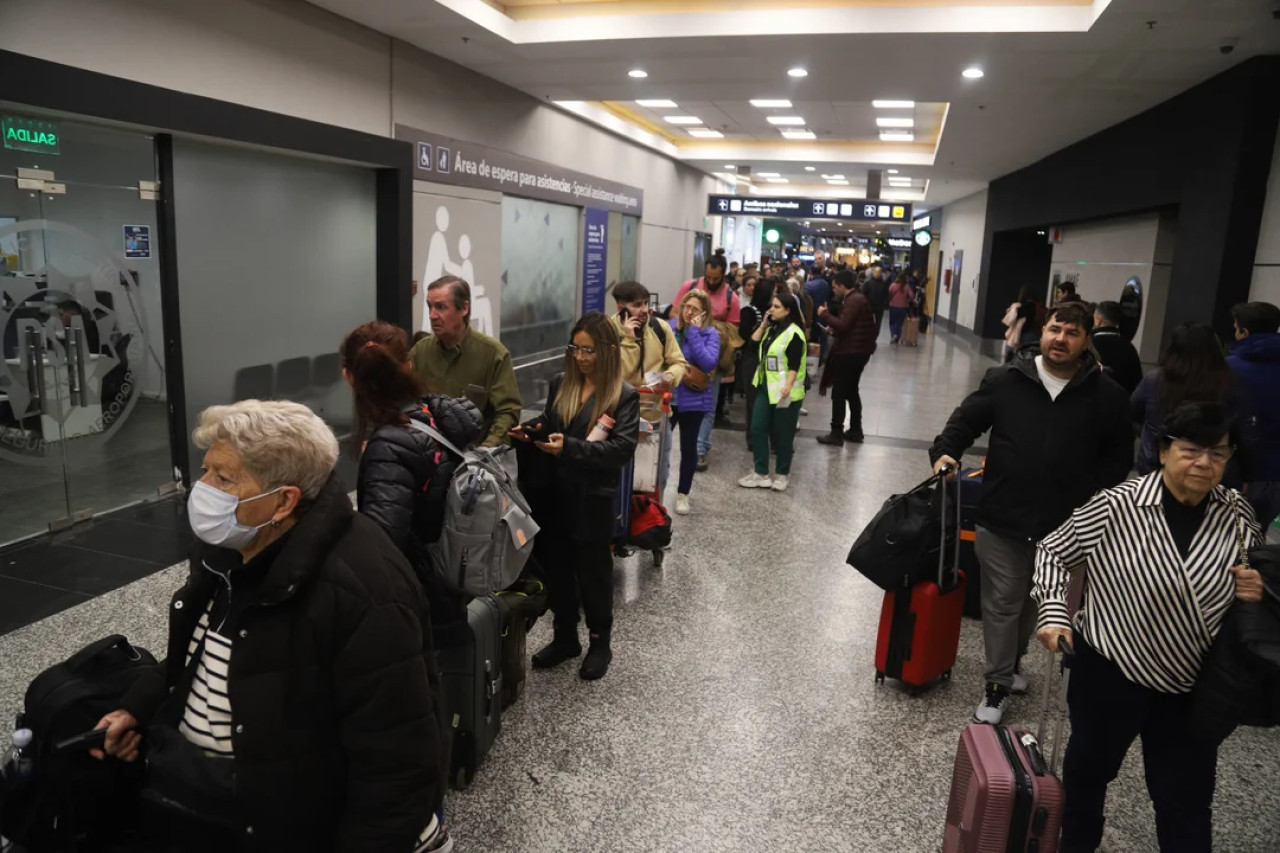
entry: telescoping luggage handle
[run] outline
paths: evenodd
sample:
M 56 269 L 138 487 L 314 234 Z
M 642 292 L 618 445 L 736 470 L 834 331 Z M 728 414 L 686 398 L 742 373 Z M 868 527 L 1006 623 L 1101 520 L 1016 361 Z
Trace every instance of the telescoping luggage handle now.
M 1065 721 L 1067 713 L 1067 691 L 1071 668 L 1074 661 L 1075 652 L 1064 636 L 1058 636 L 1057 651 L 1049 653 L 1049 664 L 1044 692 L 1044 700 L 1036 735 L 1023 734 L 1022 741 L 1034 763 L 1038 762 L 1040 766 L 1035 768 L 1038 774 L 1047 771 L 1056 775 L 1059 755 L 1063 752 L 1062 744 Z M 1046 769 L 1043 765 L 1043 758 L 1040 747 L 1047 727 L 1051 708 L 1056 704 L 1059 714 L 1056 724 L 1051 759 Z M 1060 668 L 1062 682 L 1060 692 L 1052 690 L 1053 674 L 1055 668 Z M 1057 657 L 1058 652 L 1062 655 L 1060 664 Z M 1054 702 L 1054 697 L 1058 697 L 1058 703 Z
M 954 472 L 958 473 L 955 467 L 948 465 L 943 465 L 935 476 L 938 481 L 940 512 L 941 519 L 940 528 L 940 543 L 938 569 L 938 585 L 940 591 L 948 588 L 943 584 L 945 580 L 946 546 L 946 525 L 947 521 L 946 508 L 948 478 Z M 953 587 L 959 583 L 959 548 L 960 512 L 959 487 L 957 482 L 956 511 L 956 533 L 957 539 L 954 555 L 952 577 Z

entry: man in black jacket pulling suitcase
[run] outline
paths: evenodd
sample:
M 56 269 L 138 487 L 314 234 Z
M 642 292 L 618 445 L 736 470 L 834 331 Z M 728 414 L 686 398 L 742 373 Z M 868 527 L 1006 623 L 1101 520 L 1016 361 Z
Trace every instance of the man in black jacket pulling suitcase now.
M 1008 364 L 990 369 L 979 387 L 955 410 L 929 452 L 936 473 L 946 464 L 958 470 L 958 460 L 982 433 L 991 430 L 983 489 L 977 513 L 976 553 L 982 569 L 982 605 L 986 668 L 984 697 L 973 718 L 978 722 L 1000 724 L 1010 695 L 1025 692 L 1027 685 L 1017 666 L 1036 624 L 1036 607 L 1030 596 L 1036 544 L 1100 489 L 1116 485 L 1126 477 L 1133 463 L 1133 434 L 1127 393 L 1102 371 L 1088 350 L 1093 318 L 1083 304 L 1067 303 L 1054 308 L 1046 319 L 1040 343 L 1022 347 Z

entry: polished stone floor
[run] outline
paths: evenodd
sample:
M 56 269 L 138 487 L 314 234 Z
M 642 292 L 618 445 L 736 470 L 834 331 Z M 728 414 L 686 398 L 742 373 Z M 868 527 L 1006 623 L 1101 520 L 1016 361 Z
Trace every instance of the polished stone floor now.
M 450 796 L 448 810 L 459 853 L 649 851 L 702 853 L 771 851 L 937 851 L 956 743 L 980 695 L 982 668 L 980 624 L 966 620 L 953 681 L 915 699 L 891 685 L 876 687 L 872 662 L 881 593 L 843 563 L 850 542 L 888 496 L 928 475 L 925 448 L 952 408 L 992 363 L 945 336 L 926 335 L 918 351 L 881 346 L 863 380 L 868 442 L 831 450 L 812 440 L 827 426 L 829 403 L 813 395 L 807 402 L 789 492 L 743 491 L 735 481 L 751 467 L 741 431 L 717 430 L 710 470 L 694 480 L 692 515 L 676 519 L 674 544 L 660 570 L 646 554 L 617 561 L 615 656 L 609 675 L 599 683 L 580 682 L 574 666 L 531 674 L 523 697 L 504 717 L 502 734 L 470 790 Z M 152 649 L 163 647 L 165 602 L 185 570 L 176 566 L 0 638 L 0 720 L 9 716 L 30 676 L 94 638 L 118 629 Z M 1216 851 L 1249 853 L 1280 850 L 1280 732 L 1248 730 L 1235 734 L 1221 750 L 1216 807 Z M 1155 851 L 1153 815 L 1141 775 L 1140 746 L 1135 745 L 1108 802 L 1107 849 L 1116 853 Z M 1010 721 L 1035 726 L 1048 658 L 1035 654 L 1030 695 L 1011 707 Z M 546 619 L 529 638 L 533 650 L 549 637 Z

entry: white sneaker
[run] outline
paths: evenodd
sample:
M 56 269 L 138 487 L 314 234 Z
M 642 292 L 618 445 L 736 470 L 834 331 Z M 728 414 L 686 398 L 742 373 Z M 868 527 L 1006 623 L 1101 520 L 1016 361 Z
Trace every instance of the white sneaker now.
M 788 475 L 776 475 L 772 482 L 772 489 L 780 492 L 785 491 L 788 485 Z
M 689 497 L 683 494 L 678 494 L 676 502 L 675 510 L 678 515 L 687 515 L 690 511 Z
M 973 720 L 978 723 L 997 725 L 1002 721 L 1003 713 L 1007 706 L 1010 694 L 1008 690 L 1002 686 L 994 683 L 987 683 L 985 690 L 984 700 L 978 707 L 973 716 Z
M 1025 694 L 1028 690 L 1029 685 L 1026 677 L 1019 673 L 1014 672 L 1012 680 L 1012 684 L 1010 691 L 1012 694 L 1019 695 Z
M 762 475 L 758 474 L 753 472 L 739 479 L 738 483 L 740 487 L 751 488 L 769 488 L 772 484 L 771 478 L 767 475 Z

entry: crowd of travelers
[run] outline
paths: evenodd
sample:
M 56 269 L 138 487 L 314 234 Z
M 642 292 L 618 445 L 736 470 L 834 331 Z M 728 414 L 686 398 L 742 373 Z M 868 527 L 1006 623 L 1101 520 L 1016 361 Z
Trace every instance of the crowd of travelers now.
M 340 849 L 450 851 L 454 843 L 443 823 L 449 751 L 435 652 L 445 626 L 467 620 L 467 595 L 422 567 L 425 549 L 441 535 L 457 447 L 519 447 L 522 490 L 538 526 L 535 545 L 553 616 L 553 638 L 530 659 L 541 670 L 583 656 L 578 675 L 589 682 L 606 676 L 612 659 L 614 507 L 643 428 L 639 388 L 672 392 L 668 431 L 680 434 L 675 512 L 690 514 L 695 475 L 707 469 L 716 422 L 742 396 L 754 468 L 737 482 L 743 487 L 787 491 L 807 389 L 833 396 L 827 447 L 864 441 L 859 381 L 871 360 L 887 312 L 890 345 L 917 346 L 926 278 L 919 272 L 812 262 L 731 268 L 717 253 L 700 276 L 683 284 L 663 317 L 647 287 L 630 280 L 613 286 L 614 313 L 588 313 L 575 323 L 540 414 L 525 421 L 510 353 L 496 340 L 470 327 L 469 283 L 450 275 L 427 285 L 426 304 L 432 332 L 414 343 L 401 328 L 378 320 L 356 327 L 340 345 L 343 374 L 353 391 L 356 417 L 351 451 L 359 460 L 355 509 L 335 470 L 341 448 L 319 416 L 295 403 L 249 400 L 205 409 L 192 438 L 206 455 L 187 507 L 197 544 L 187 582 L 171 599 L 168 658 L 135 684 L 106 718 L 102 755 L 135 761 L 146 739 L 200 768 L 202 811 L 160 808 L 155 849 Z M 1085 304 L 1063 290 L 1046 310 L 1026 290 L 1007 313 L 1012 355 L 958 406 L 929 451 L 936 471 L 949 472 L 983 433 L 991 432 L 977 525 L 986 666 L 985 690 L 974 720 L 999 724 L 1012 697 L 1027 690 L 1020 663 L 1034 634 L 1049 646 L 1066 637 L 1080 656 L 1070 700 L 1073 733 L 1066 753 L 1065 850 L 1094 850 L 1101 841 L 1103 800 L 1134 737 L 1143 737 L 1162 850 L 1207 850 L 1217 746 L 1191 737 L 1186 700 L 1234 599 L 1257 601 L 1263 588 L 1258 572 L 1238 564 L 1238 544 L 1257 541 L 1280 507 L 1280 310 L 1263 302 L 1237 306 L 1229 355 L 1206 325 L 1175 328 L 1157 368 L 1143 375 L 1116 303 Z M 1070 580 L 1083 569 L 1089 577 L 1082 604 Z M 1138 479 L 1130 479 L 1138 424 Z

